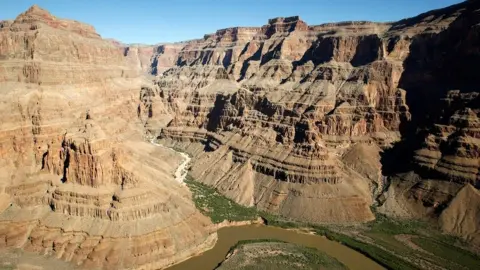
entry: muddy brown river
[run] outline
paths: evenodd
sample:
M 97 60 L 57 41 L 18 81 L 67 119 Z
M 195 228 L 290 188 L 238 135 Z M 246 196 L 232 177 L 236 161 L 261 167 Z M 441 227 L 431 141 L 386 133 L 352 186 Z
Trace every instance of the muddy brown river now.
M 260 225 L 247 225 L 249 226 L 229 227 L 223 228 L 218 231 L 218 240 L 214 248 L 171 267 L 167 270 L 189 270 L 193 269 L 200 270 L 213 270 L 219 263 L 223 261 L 229 250 L 233 246 L 239 241 L 243 240 L 260 239 L 276 239 L 309 247 L 313 247 L 335 258 L 346 266 L 352 270 L 369 270 L 384 269 L 384 268 L 364 255 L 336 242 L 327 239 L 321 236 L 307 234 L 285 229 Z

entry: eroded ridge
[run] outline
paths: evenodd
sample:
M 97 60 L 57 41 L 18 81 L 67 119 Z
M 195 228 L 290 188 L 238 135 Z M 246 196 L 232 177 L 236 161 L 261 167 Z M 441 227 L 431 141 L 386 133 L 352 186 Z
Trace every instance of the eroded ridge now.
M 401 202 L 388 211 L 411 217 L 430 213 L 436 218 L 463 185 L 479 186 L 478 144 L 476 131 L 478 119 L 478 80 L 473 72 L 478 53 L 472 49 L 478 41 L 478 2 L 467 1 L 447 8 L 430 11 L 412 18 L 390 23 L 346 22 L 310 26 L 298 17 L 274 18 L 262 27 L 234 27 L 219 30 L 200 39 L 184 42 L 178 51 L 171 50 L 167 57 L 175 59 L 167 70 L 157 76 L 155 89 L 145 94 L 143 102 L 150 112 L 144 119 L 147 129 L 166 142 L 189 151 L 196 156 L 191 171 L 198 179 L 216 187 L 226 195 L 241 203 L 316 222 L 353 222 L 371 220 L 373 216 L 369 208 L 375 197 L 398 186 L 389 184 L 394 179 L 412 180 L 408 191 L 392 191 Z M 339 214 L 333 209 L 356 209 L 347 216 Z M 326 206 L 325 213 L 314 210 L 310 204 Z M 304 214 L 293 213 L 293 206 L 306 210 Z M 399 174 L 409 172 L 412 177 Z M 214 164 L 211 169 L 204 164 Z
M 212 246 L 217 239 L 210 220 L 197 211 L 190 197 L 190 192 L 174 180 L 174 173 L 183 160 L 180 156 L 144 141 L 141 122 L 144 107 L 139 100 L 139 93 L 155 88 L 141 74 L 141 68 L 130 65 L 123 48 L 101 38 L 92 27 L 73 21 L 57 18 L 36 5 L 13 20 L 0 23 L 0 82 L 1 100 L 0 113 L 3 117 L 0 126 L 0 248 L 19 248 L 53 256 L 86 268 L 121 269 L 158 269 L 181 261 Z

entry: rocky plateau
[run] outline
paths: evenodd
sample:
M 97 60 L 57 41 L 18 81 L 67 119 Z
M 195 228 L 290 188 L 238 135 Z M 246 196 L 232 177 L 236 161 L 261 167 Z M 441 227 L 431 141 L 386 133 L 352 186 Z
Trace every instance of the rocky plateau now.
M 298 17 L 274 18 L 261 27 L 234 27 L 219 30 L 200 39 L 152 46 L 128 45 L 101 38 L 92 26 L 56 17 L 35 5 L 12 21 L 0 21 L 0 208 L 0 248 L 17 248 L 50 255 L 86 268 L 125 269 L 158 269 L 176 263 L 211 247 L 216 241 L 216 227 L 196 209 L 188 189 L 176 181 L 175 172 L 184 159 L 173 152 L 149 143 L 152 138 L 163 145 L 182 149 L 193 157 L 190 172 L 195 179 L 213 187 L 236 202 L 297 220 L 320 224 L 354 224 L 375 220 L 372 206 L 388 216 L 428 219 L 439 224 L 445 232 L 463 237 L 480 246 L 480 81 L 476 69 L 480 60 L 480 1 L 468 1 L 392 23 L 350 22 L 309 25 Z

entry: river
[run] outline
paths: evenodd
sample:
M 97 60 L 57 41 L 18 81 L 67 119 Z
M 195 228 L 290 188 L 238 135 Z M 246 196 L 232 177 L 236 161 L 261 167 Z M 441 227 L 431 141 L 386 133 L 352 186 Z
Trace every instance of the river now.
M 346 266 L 352 270 L 367 270 L 385 269 L 383 267 L 367 257 L 337 242 L 328 240 L 324 237 L 280 228 L 262 225 L 246 225 L 248 226 L 229 227 L 221 228 L 218 232 L 218 240 L 214 248 L 171 267 L 167 270 L 189 270 L 193 269 L 200 270 L 211 270 L 224 260 L 230 248 L 235 245 L 238 241 L 253 239 L 275 239 L 315 248 L 335 258 Z
M 324 237 L 270 226 L 260 225 L 247 225 L 245 226 L 225 227 L 218 230 L 218 240 L 213 248 L 202 253 L 185 261 L 168 268 L 168 270 L 211 270 L 217 267 L 225 258 L 231 247 L 235 245 L 238 241 L 256 239 L 275 239 L 287 242 L 315 248 L 335 258 L 346 266 L 352 270 L 367 270 L 385 269 L 372 260 L 362 254 L 351 249 L 337 242 L 328 240 Z M 176 152 L 183 156 L 184 160 L 175 173 L 175 180 L 182 183 L 187 174 L 185 169 L 190 160 L 189 156 L 180 152 Z M 167 148 L 173 151 L 175 150 L 156 143 L 152 139 L 151 143 L 157 146 Z
M 155 142 L 154 139 L 151 139 L 150 143 L 156 146 L 164 148 L 177 153 L 181 155 L 182 156 L 184 160 L 183 161 L 177 168 L 174 175 L 175 177 L 175 181 L 179 182 L 181 184 L 185 185 L 184 181 L 188 173 L 187 168 L 191 160 L 190 156 L 184 153 L 180 152 L 177 151 L 171 148 L 167 147 L 164 146 Z

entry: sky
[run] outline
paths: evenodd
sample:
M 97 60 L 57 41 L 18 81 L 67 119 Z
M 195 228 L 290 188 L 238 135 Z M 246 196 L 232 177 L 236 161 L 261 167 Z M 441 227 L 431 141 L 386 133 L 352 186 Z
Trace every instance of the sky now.
M 171 42 L 182 41 L 197 38 L 202 38 L 204 34 L 212 33 L 219 29 L 236 26 L 261 26 L 267 23 L 268 19 L 276 17 L 299 16 L 309 25 L 350 20 L 363 20 L 383 22 L 392 21 L 414 16 L 424 12 L 462 2 L 461 0 L 166 0 L 12 0 L 0 0 L 0 20 L 13 19 L 34 4 L 48 10 L 57 17 L 72 19 L 93 25 L 102 37 L 115 39 L 125 43 L 133 43 L 154 44 L 162 42 Z

